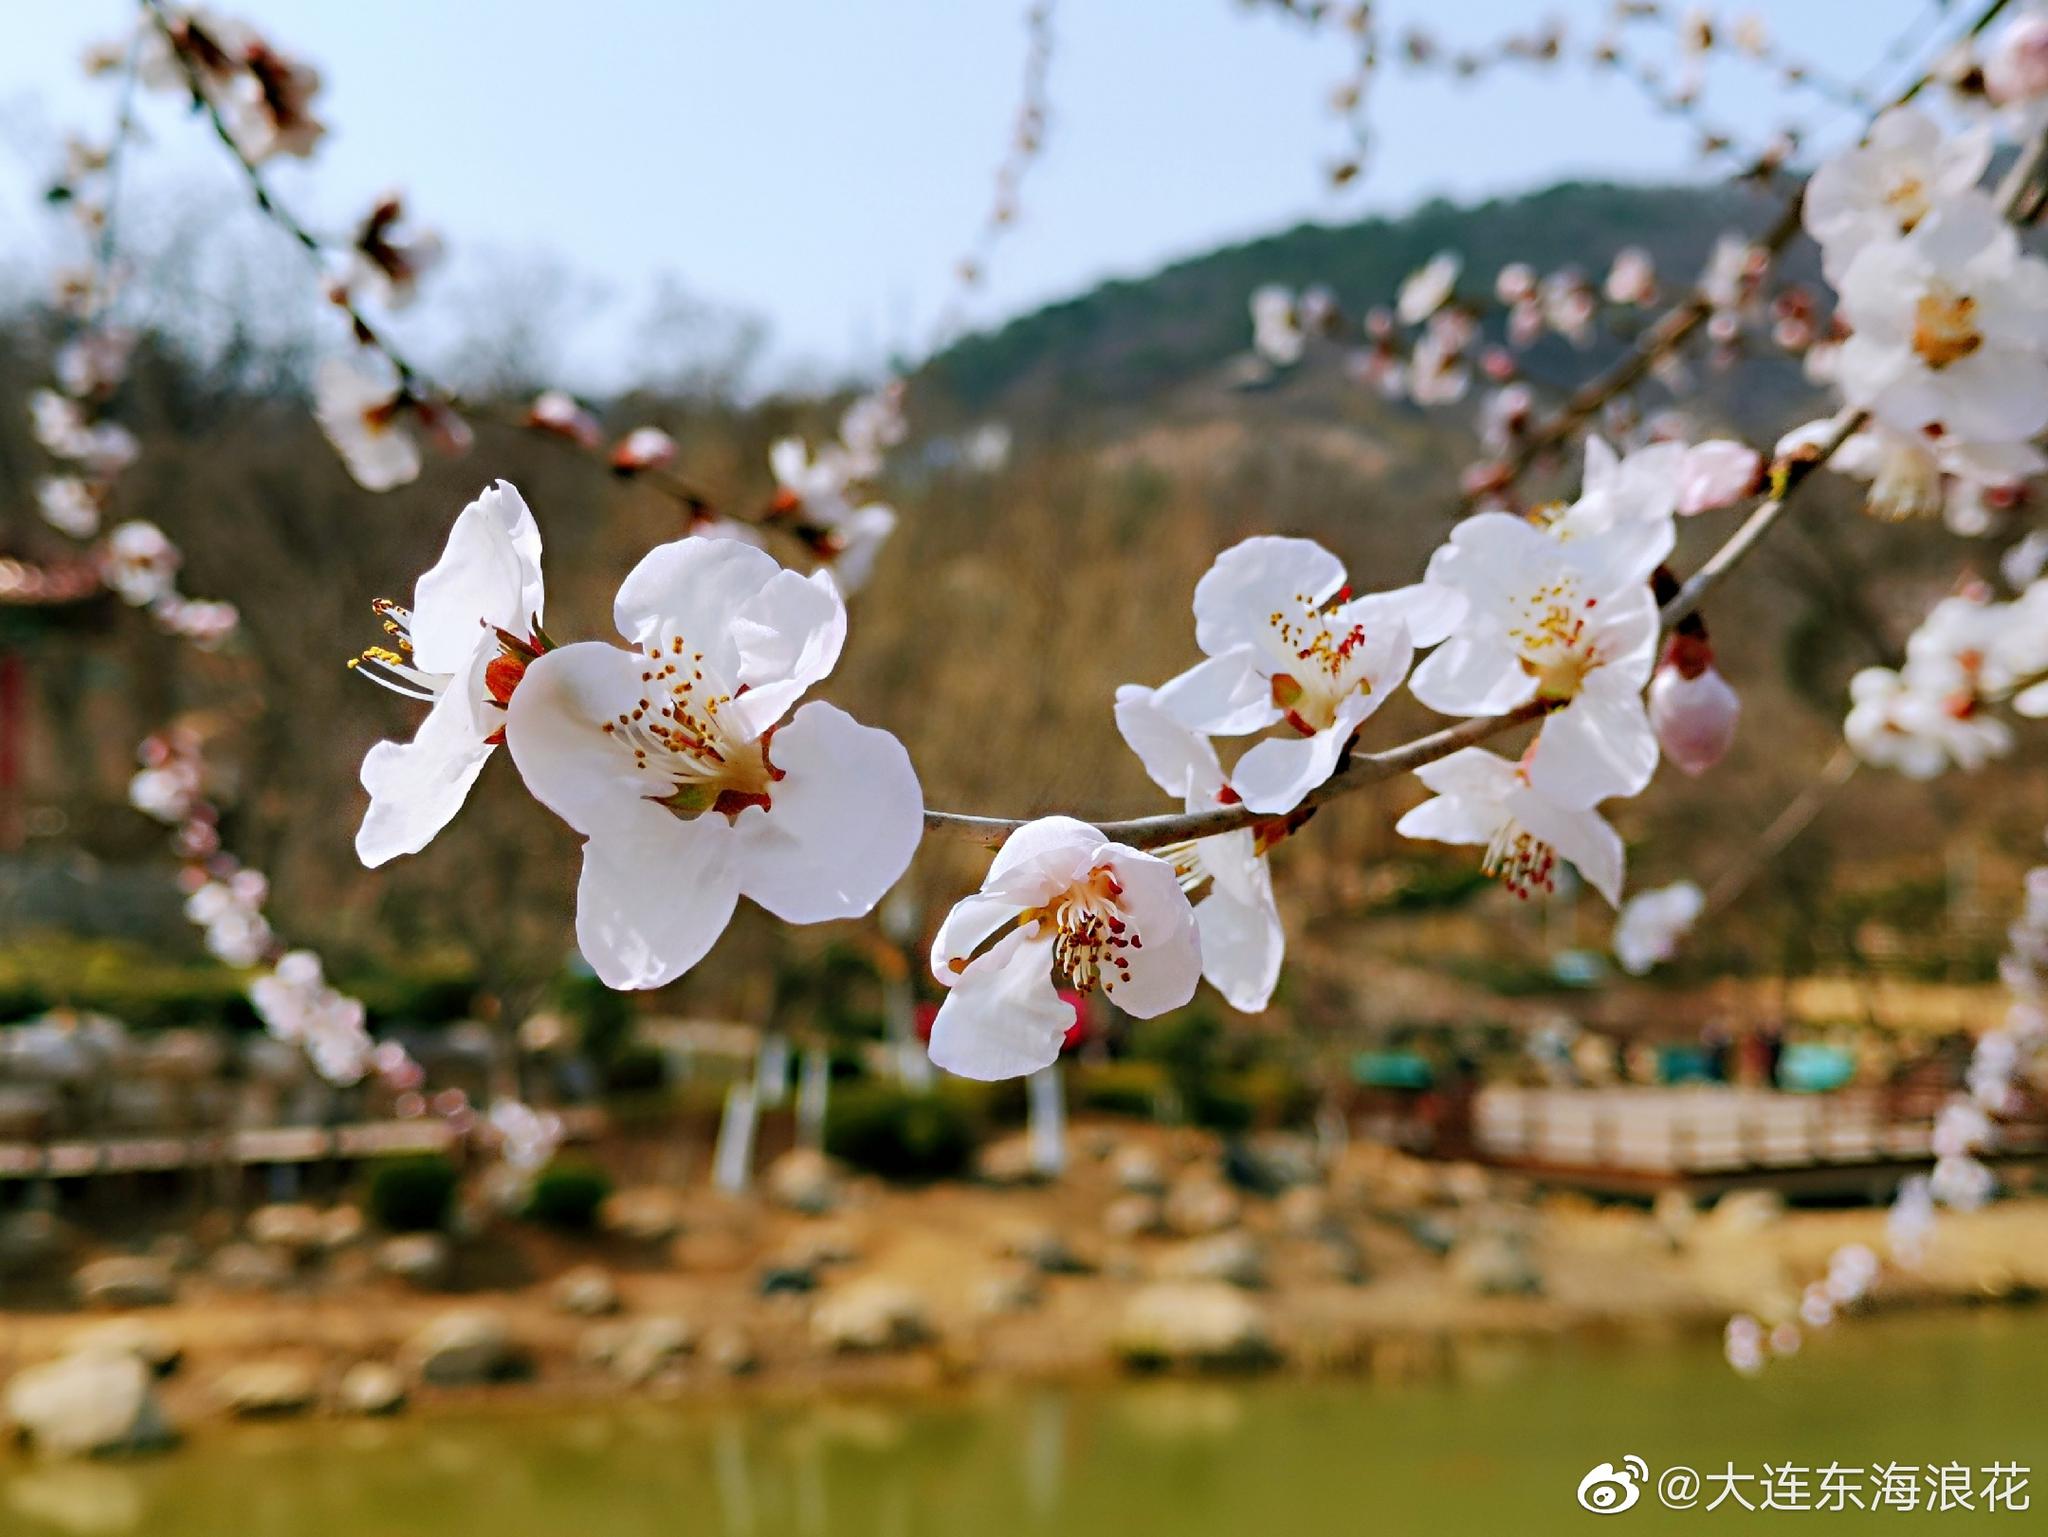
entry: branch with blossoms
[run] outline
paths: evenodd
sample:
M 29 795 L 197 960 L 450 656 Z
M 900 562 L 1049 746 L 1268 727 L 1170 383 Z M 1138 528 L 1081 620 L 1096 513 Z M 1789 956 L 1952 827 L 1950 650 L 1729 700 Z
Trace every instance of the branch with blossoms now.
M 929 810 L 911 758 L 893 736 L 806 695 L 834 670 L 849 631 L 847 596 L 896 517 L 866 494 L 904 430 L 897 384 L 855 402 L 826 446 L 785 439 L 771 451 L 778 490 L 762 510 L 725 521 L 674 472 L 675 440 L 646 426 L 608 445 L 586 407 L 550 392 L 524 421 L 675 497 L 693 531 L 648 553 L 626 577 L 613 608 L 618 642 L 560 639 L 545 626 L 541 526 L 515 487 L 496 481 L 466 506 L 408 603 L 379 603 L 386 639 L 357 658 L 361 670 L 428 707 L 411 741 L 378 743 L 361 768 L 369 805 L 355 843 L 369 866 L 420 853 L 455 815 L 501 744 L 530 792 L 582 839 L 576 939 L 601 980 L 620 989 L 664 986 L 698 964 L 745 899 L 793 925 L 865 916 L 902 877 L 927 833 L 961 835 L 997 849 L 980 889 L 956 903 L 933 943 L 932 976 L 947 995 L 931 1031 L 932 1060 L 967 1077 L 1012 1077 L 1052 1062 L 1072 1017 L 1055 988 L 1060 977 L 1144 1018 L 1184 1004 L 1204 979 L 1240 1010 L 1266 1008 L 1285 960 L 1271 858 L 1335 797 L 1412 772 L 1431 795 L 1396 823 L 1403 837 L 1479 848 L 1481 867 L 1521 897 L 1554 891 L 1566 865 L 1615 906 L 1624 893 L 1625 851 L 1602 806 L 1644 790 L 1666 757 L 1688 774 L 1711 771 L 1736 732 L 1741 700 L 1715 666 L 1705 608 L 1828 468 L 1869 480 L 1871 511 L 1998 531 L 2022 503 L 2048 417 L 2048 266 L 2021 251 L 2011 223 L 2032 221 L 2042 200 L 2048 25 L 2031 9 L 1992 38 L 1980 72 L 1942 77 L 1985 121 L 1956 133 L 1912 103 L 1880 114 L 1863 143 L 1824 163 L 1763 241 L 1724 241 L 1699 284 L 1546 424 L 1514 423 L 1496 473 L 1413 582 L 1384 591 L 1355 591 L 1338 556 L 1309 540 L 1257 535 L 1221 552 L 1192 594 L 1199 664 L 1160 684 L 1127 683 L 1105 706 L 1149 776 L 1181 809 L 1140 819 L 1010 818 Z M 1899 667 L 1858 676 L 1845 734 L 1858 759 L 1919 774 L 1975 765 L 2013 745 L 2004 714 L 2048 711 L 2048 593 L 2037 552 L 2010 600 L 1965 591 L 1928 617 Z M 1577 494 L 1526 516 L 1499 506 L 1523 469 L 1564 446 L 1702 332 L 1726 350 L 1763 322 L 1769 257 L 1803 232 L 1816 240 L 1835 311 L 1786 290 L 1771 297 L 1769 334 L 1840 394 L 1840 408 L 1761 453 L 1744 443 L 1587 439 Z M 400 304 L 436 246 L 401 233 L 401 205 L 387 199 L 354 234 L 332 289 L 360 352 L 323 370 L 316 407 L 358 479 L 375 489 L 419 473 L 414 427 L 458 423 L 457 402 L 392 350 L 356 293 Z M 260 167 L 316 143 L 311 74 L 248 35 L 160 0 L 144 0 L 152 36 L 271 216 L 326 268 L 340 254 L 280 208 Z M 1368 317 L 1366 358 L 1425 404 L 1462 394 L 1481 318 L 1446 257 L 1410 279 L 1384 328 Z M 1639 258 L 1617 265 L 1597 291 L 1586 277 L 1508 272 L 1495 282 L 1509 332 L 1589 335 L 1602 307 L 1649 312 L 1656 277 Z M 1337 309 L 1284 295 L 1254 306 L 1255 340 L 1275 365 L 1333 326 Z M 1370 720 L 1402 689 L 1453 724 L 1392 747 L 1369 743 Z M 1615 937 L 1624 955 L 1669 953 L 1703 904 L 1670 901 Z M 1675 566 L 1678 522 L 1750 509 L 1690 573 Z M 317 975 L 278 961 L 272 993 L 307 1017 L 341 1016 Z M 234 937 L 260 893 L 224 865 L 204 921 Z M 2029 146 L 1996 196 L 1982 187 L 1999 134 Z M 794 534 L 814 570 L 787 570 L 756 542 L 764 529 Z M 1042 125 L 1043 7 L 1038 8 L 1025 107 Z M 1518 366 L 1481 354 L 1481 371 L 1508 387 Z M 1519 729 L 1513 758 L 1485 745 Z
M 742 895 L 791 922 L 862 916 L 900 878 L 926 828 L 1001 845 L 981 891 L 956 905 L 933 946 L 933 976 L 949 992 L 931 1035 L 933 1060 L 966 1076 L 1007 1077 L 1050 1064 L 1065 1032 L 1056 975 L 1144 1017 L 1186 1003 L 1202 976 L 1241 1009 L 1265 1007 L 1285 953 L 1267 859 L 1325 801 L 1408 771 L 1436 794 L 1399 822 L 1405 836 L 1481 846 L 1483 867 L 1520 896 L 1552 889 L 1565 863 L 1618 905 L 1624 852 L 1599 803 L 1641 792 L 1664 754 L 1701 773 L 1725 751 L 1740 703 L 1714 670 L 1701 611 L 1709 595 L 1765 539 L 1821 468 L 1883 423 L 1905 418 L 1946 452 L 2010 433 L 2018 409 L 2001 401 L 2037 365 L 2028 331 L 1994 335 L 1978 317 L 2011 311 L 2046 269 L 2022 255 L 2000 215 L 2025 212 L 2041 157 L 2038 143 L 2013 173 L 2000 205 L 1976 189 L 1989 149 L 1950 144 L 1910 107 L 1881 116 L 1866 144 L 1822 168 L 1800 209 L 1843 296 L 1834 371 L 1848 404 L 1828 425 L 1782 445 L 1767 474 L 1742 446 L 1653 443 L 1621 454 L 1592 439 L 1578 498 L 1531 518 L 1486 511 L 1464 520 L 1409 587 L 1356 595 L 1337 557 L 1308 540 L 1256 537 L 1222 553 L 1195 590 L 1196 641 L 1207 660 L 1159 687 L 1125 686 L 1113 714 L 1152 779 L 1185 809 L 1126 822 L 1000 818 L 925 810 L 915 774 L 894 739 L 802 698 L 837 662 L 848 616 L 829 576 L 800 577 L 736 541 L 696 536 L 656 549 L 626 578 L 614 614 L 624 646 L 556 644 L 539 626 L 537 527 L 511 487 L 498 485 L 469 507 L 409 611 L 386 606 L 398 648 L 371 659 L 434 706 L 414 743 L 380 745 L 365 764 L 367 861 L 415 851 L 448 819 L 500 740 L 534 793 L 585 839 L 576 928 L 586 959 L 615 987 L 661 986 L 707 953 Z M 1677 519 L 1729 506 L 1760 478 L 1773 490 L 1689 577 L 1669 571 Z M 1366 721 L 1405 683 L 1420 703 L 1466 722 L 1376 753 L 1361 742 Z M 1515 726 L 1535 732 L 1514 761 L 1480 746 Z M 1259 737 L 1226 768 L 1213 739 Z

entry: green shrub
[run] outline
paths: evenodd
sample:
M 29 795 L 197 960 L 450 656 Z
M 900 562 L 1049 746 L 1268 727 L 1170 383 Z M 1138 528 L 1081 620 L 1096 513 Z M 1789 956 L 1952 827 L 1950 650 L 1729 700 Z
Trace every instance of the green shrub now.
M 531 1220 L 562 1231 L 587 1232 L 595 1227 L 600 1207 L 612 1192 L 613 1182 L 604 1168 L 586 1160 L 556 1159 L 537 1175 L 524 1214 Z
M 832 1155 L 857 1168 L 899 1181 L 931 1181 L 965 1173 L 975 1148 L 974 1117 L 956 1100 L 944 1094 L 913 1092 L 893 1085 L 866 1083 L 846 1086 L 834 1095 L 827 1110 L 826 1145 Z
M 1159 1063 L 1147 1061 L 1118 1061 L 1077 1064 L 1070 1079 L 1076 1108 L 1105 1114 L 1155 1118 L 1170 1084 L 1167 1073 Z
M 668 1068 L 666 1059 L 658 1049 L 648 1046 L 630 1045 L 618 1048 L 602 1066 L 604 1088 L 607 1095 L 643 1095 L 658 1092 L 667 1086 Z
M 1185 1099 L 1186 1113 L 1191 1123 L 1225 1135 L 1249 1130 L 1258 1116 L 1251 1097 L 1234 1084 L 1206 1084 Z
M 436 1231 L 445 1228 L 459 1181 L 458 1171 L 450 1158 L 435 1152 L 389 1158 L 378 1163 L 371 1172 L 368 1205 L 372 1216 L 385 1229 L 394 1232 Z

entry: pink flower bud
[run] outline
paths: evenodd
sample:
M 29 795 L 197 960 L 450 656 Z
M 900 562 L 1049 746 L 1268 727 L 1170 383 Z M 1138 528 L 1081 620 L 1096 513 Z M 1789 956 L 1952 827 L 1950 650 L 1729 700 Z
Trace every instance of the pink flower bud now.
M 1649 686 L 1648 714 L 1663 752 L 1688 775 L 1698 776 L 1719 762 L 1731 745 L 1741 710 L 1741 699 L 1713 665 L 1705 641 L 1677 636 Z
M 2002 105 L 2031 100 L 2048 94 L 2048 16 L 2028 14 L 2014 21 L 1997 39 L 1984 63 L 1985 86 L 1992 100 Z

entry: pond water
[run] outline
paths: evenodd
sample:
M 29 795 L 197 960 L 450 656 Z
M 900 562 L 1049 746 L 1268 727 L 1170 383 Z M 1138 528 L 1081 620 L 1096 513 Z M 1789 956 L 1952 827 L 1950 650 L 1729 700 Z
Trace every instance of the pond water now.
M 1945 1533 L 2048 1530 L 2048 1314 L 1986 1311 L 1845 1324 L 1753 1383 L 1735 1378 L 1709 1343 L 1583 1347 L 1503 1345 L 1468 1350 L 1456 1376 L 1432 1383 L 1156 1381 L 1081 1389 L 1009 1387 L 938 1399 L 662 1406 L 645 1403 L 343 1424 L 333 1421 L 214 1430 L 169 1457 L 125 1465 L 0 1465 L 0 1532 L 205 1537 L 847 1537 L 986 1537 L 1039 1532 L 1081 1537 L 1151 1534 L 1547 1533 L 1598 1528 L 1659 1532 L 1781 1529 L 1794 1522 Z M 1672 1465 L 1763 1474 L 1765 1463 L 1806 1465 L 1811 1500 L 1824 1465 L 2021 1463 L 2042 1475 L 2028 1511 L 1880 1511 L 1747 1513 L 1734 1503 L 1669 1511 L 1650 1484 L 1630 1509 L 1602 1518 L 1581 1511 L 1574 1496 L 1588 1469 L 1640 1455 L 1655 1477 Z M 1759 1506 L 1761 1485 L 1739 1486 Z

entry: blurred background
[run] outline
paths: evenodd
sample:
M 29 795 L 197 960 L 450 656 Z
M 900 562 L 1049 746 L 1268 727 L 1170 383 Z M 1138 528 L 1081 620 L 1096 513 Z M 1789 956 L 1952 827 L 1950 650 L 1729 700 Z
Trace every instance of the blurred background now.
M 176 1463 L 0 1470 L 22 1530 L 183 1532 L 235 1492 L 255 1532 L 539 1531 L 573 1512 L 639 1531 L 710 1487 L 726 1532 L 1128 1527 L 1166 1509 L 1188 1530 L 1239 1530 L 1282 1509 L 1308 1530 L 1376 1512 L 1422 1530 L 1575 1521 L 1578 1477 L 1599 1460 L 2008 1458 L 2036 1317 L 1934 1315 L 1815 1345 L 1756 1385 L 1727 1373 L 1717 1336 L 1731 1311 L 1785 1324 L 1842 1244 L 1881 1242 L 1883 1201 L 1931 1156 L 1933 1117 L 2004 1005 L 1997 960 L 2048 810 L 2048 786 L 2027 754 L 1929 786 L 1873 772 L 1807 798 L 1839 748 L 1847 677 L 1889 653 L 1955 576 L 1957 542 L 1935 525 L 1878 526 L 1827 485 L 1708 615 L 1745 716 L 1727 761 L 1611 808 L 1640 888 L 1691 875 L 1722 899 L 1682 957 L 1643 980 L 1615 969 L 1607 905 L 1575 885 L 1519 903 L 1456 851 L 1392 834 L 1421 787 L 1396 779 L 1328 806 L 1273 861 L 1290 951 L 1274 1006 L 1247 1018 L 1214 996 L 1142 1025 L 1089 999 L 1052 1086 L 931 1084 L 916 1051 L 930 933 L 986 856 L 933 841 L 875 920 L 794 931 L 743 910 L 709 961 L 657 994 L 607 994 L 573 952 L 574 839 L 493 762 L 464 815 L 427 852 L 371 875 L 352 856 L 361 754 L 416 714 L 345 669 L 487 479 L 517 484 L 547 539 L 550 631 L 603 635 L 617 579 L 649 546 L 686 531 L 673 500 L 478 412 L 475 450 L 380 498 L 352 483 L 308 415 L 310 370 L 343 328 L 199 123 L 160 97 L 124 170 L 119 240 L 141 346 L 117 413 L 141 440 L 119 507 L 177 539 L 184 590 L 238 604 L 243 633 L 214 655 L 172 643 L 90 578 L 35 512 L 43 461 L 23 409 L 0 409 L 0 564 L 32 575 L 0 588 L 0 1347 L 9 1370 L 76 1346 L 81 1304 L 138 1320 L 173 1421 L 342 1411 L 350 1371 L 457 1409 L 426 1438 L 256 1442 L 248 1465 L 196 1445 Z M 1189 595 L 1218 549 L 1256 531 L 1314 536 L 1369 587 L 1413 581 L 1457 514 L 1481 400 L 1427 408 L 1363 388 L 1335 348 L 1279 375 L 1251 363 L 1251 291 L 1322 283 L 1362 311 L 1444 249 L 1482 290 L 1507 263 L 1599 275 L 1640 246 L 1676 295 L 1724 235 L 1767 227 L 1785 193 L 1727 173 L 1789 126 L 1807 158 L 1841 145 L 1970 15 L 1913 0 L 1764 7 L 1776 62 L 1688 48 L 1679 11 L 1563 4 L 1559 58 L 1500 47 L 1533 27 L 1514 4 L 1379 6 L 1384 60 L 1354 111 L 1355 40 L 1314 6 L 1146 1 L 1058 10 L 1041 137 L 1009 217 L 987 222 L 1026 67 L 1028 31 L 1012 5 L 406 4 L 252 0 L 251 20 L 324 71 L 330 144 L 276 185 L 315 227 L 343 227 L 393 184 L 453 253 L 394 334 L 470 401 L 516 413 L 544 387 L 581 391 L 613 432 L 653 423 L 722 506 L 767 505 L 775 438 L 823 438 L 874 379 L 902 376 L 911 428 L 881 487 L 899 515 L 825 696 L 902 737 L 937 808 L 1115 817 L 1166 809 L 1114 730 L 1112 693 L 1196 661 Z M 409 1118 L 382 1085 L 334 1089 L 261 1034 L 238 972 L 201 948 L 160 829 L 128 806 L 137 742 L 172 721 L 202 743 L 227 845 L 272 880 L 271 915 L 463 1111 Z M 48 285 L 77 237 L 39 207 L 70 132 L 110 121 L 115 87 L 76 66 L 133 8 L 82 0 L 19 8 L 0 73 L 0 401 L 42 385 L 62 333 Z M 2048 1276 L 2039 1208 L 2007 1204 L 1880 1293 L 1884 1307 L 2029 1296 Z M 1699 360 L 1682 406 L 1694 433 L 1769 446 L 1826 405 L 1795 359 L 1757 347 Z M 467 1116 L 512 1096 L 563 1118 L 564 1150 L 519 1178 L 469 1145 Z M 479 1385 L 516 1378 L 578 1405 L 625 1390 L 690 1409 L 478 1426 Z M 1525 375 L 1559 393 L 1617 359 L 1655 313 L 1527 350 Z M 722 1408 L 749 1374 L 791 1391 L 916 1394 L 776 1410 Z M 2031 1098 L 2000 1178 L 2024 1194 L 2046 1142 Z M 1431 727 L 1405 695 L 1374 718 L 1375 745 Z M 1123 1368 L 1193 1370 L 1162 1385 L 1084 1385 Z M 1800 824 L 1779 858 L 1750 852 L 1790 807 Z M 1210 1375 L 1285 1363 L 1285 1390 Z M 1795 244 L 1779 276 L 1817 282 L 1816 253 Z M 1712 536 L 1687 525 L 1676 564 L 1702 559 Z

